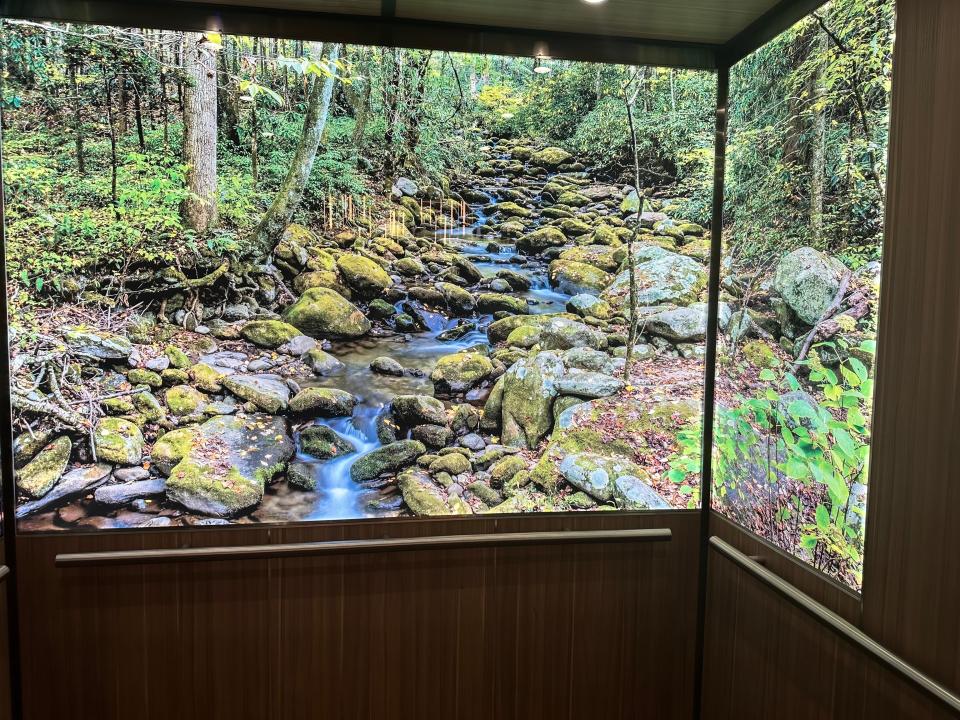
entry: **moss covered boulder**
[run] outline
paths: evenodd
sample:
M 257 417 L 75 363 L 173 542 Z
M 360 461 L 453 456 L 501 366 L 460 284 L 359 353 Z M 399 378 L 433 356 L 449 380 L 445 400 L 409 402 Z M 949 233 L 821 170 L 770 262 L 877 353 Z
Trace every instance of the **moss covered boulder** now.
M 391 414 L 395 422 L 402 427 L 410 427 L 423 424 L 445 425 L 447 421 L 446 411 L 443 403 L 435 398 L 425 395 L 400 395 L 393 398 L 391 405 Z
M 551 146 L 542 149 L 533 153 L 530 158 L 531 164 L 549 169 L 554 169 L 563 164 L 570 162 L 573 157 L 571 153 L 559 147 Z
M 606 273 L 614 273 L 618 271 L 623 258 L 618 249 L 605 245 L 591 244 L 589 245 L 578 245 L 565 250 L 559 255 L 558 261 L 570 261 L 587 264 Z
M 680 305 L 686 305 L 697 300 L 700 294 L 706 287 L 707 280 L 706 267 L 695 259 L 660 248 L 653 249 L 657 246 L 645 246 L 642 250 L 648 253 L 649 259 L 640 262 L 636 265 L 637 301 L 640 306 L 647 306 L 670 303 Z M 623 307 L 629 296 L 630 276 L 628 269 L 623 269 L 602 294 L 601 298 L 616 307 Z M 634 256 L 639 261 L 642 257 Z
M 462 316 L 467 316 L 472 314 L 476 308 L 476 301 L 472 294 L 466 290 L 456 285 L 446 282 L 440 282 L 436 284 L 436 288 L 443 296 L 445 302 L 450 311 L 455 315 Z
M 167 406 L 172 414 L 179 417 L 189 416 L 202 412 L 207 400 L 207 396 L 189 385 L 178 385 L 168 389 L 164 396 Z
M 518 238 L 516 242 L 517 250 L 522 253 L 532 255 L 540 254 L 549 248 L 554 247 L 561 247 L 567 244 L 567 238 L 559 228 L 552 226 L 544 226 L 522 236 Z
M 566 350 L 574 348 L 585 347 L 597 350 L 605 349 L 607 345 L 607 338 L 604 333 L 580 321 L 562 317 L 554 317 L 541 326 L 540 344 L 544 350 Z
M 231 517 L 256 506 L 261 501 L 266 483 L 283 470 L 294 453 L 294 445 L 288 435 L 285 421 L 281 418 L 255 414 L 244 416 L 219 416 L 205 422 L 197 428 L 195 438 L 185 456 L 172 470 L 166 484 L 167 498 L 197 512 L 219 517 Z
M 127 466 L 140 463 L 143 452 L 144 438 L 139 428 L 133 423 L 125 419 L 114 417 L 105 417 L 97 424 L 94 434 L 94 443 L 98 461 Z
M 299 330 L 286 322 L 267 319 L 269 320 L 255 320 L 245 323 L 240 331 L 243 338 L 261 347 L 274 349 L 280 346 L 301 334 Z
M 358 399 L 350 393 L 336 388 L 318 387 L 309 387 L 301 390 L 290 401 L 289 405 L 291 412 L 303 415 L 314 415 L 328 417 L 350 416 Z
M 560 292 L 569 295 L 575 295 L 583 293 L 598 295 L 614 280 L 611 275 L 604 271 L 587 263 L 559 259 L 552 262 L 549 267 L 548 274 L 551 285 Z
M 480 384 L 493 373 L 493 364 L 487 356 L 478 352 L 460 352 L 440 358 L 430 376 L 437 391 L 444 394 L 463 393 Z
M 565 368 L 559 355 L 549 352 L 540 352 L 511 366 L 503 376 L 503 395 L 501 411 L 502 441 L 504 445 L 534 449 L 549 432 L 553 423 L 553 403 L 558 394 L 557 381 L 565 374 Z
M 127 378 L 132 385 L 146 385 L 154 389 L 162 387 L 163 382 L 160 374 L 152 370 L 141 368 L 135 368 L 128 371 Z
M 61 478 L 69 461 L 72 448 L 71 440 L 66 436 L 61 436 L 40 450 L 36 456 L 16 473 L 17 486 L 20 491 L 31 498 L 40 498 L 47 494 Z
M 410 469 L 401 473 L 398 477 L 397 483 L 406 505 L 414 515 L 421 516 L 451 515 L 455 513 L 448 504 L 447 500 L 443 491 L 432 479 L 430 475 L 420 470 Z
M 479 312 L 492 314 L 498 312 L 507 312 L 513 314 L 529 314 L 529 307 L 525 299 L 506 294 L 492 293 L 481 293 L 477 298 L 477 308 Z
M 76 355 L 100 361 L 116 361 L 128 359 L 133 349 L 130 340 L 124 336 L 100 330 L 95 330 L 81 326 L 63 329 L 63 338 L 70 351 Z
M 302 451 L 314 457 L 322 459 L 328 459 L 355 452 L 356 448 L 351 441 L 345 438 L 329 427 L 322 425 L 312 425 L 300 432 L 300 444 Z
M 357 482 L 373 479 L 384 473 L 395 472 L 413 464 L 417 458 L 426 452 L 426 448 L 421 442 L 414 440 L 401 440 L 388 444 L 360 456 L 351 467 L 351 478 Z
M 312 337 L 349 339 L 364 336 L 370 329 L 371 323 L 357 307 L 336 292 L 327 288 L 311 288 L 304 292 L 302 296 L 284 312 L 284 319 L 299 330 Z
M 393 281 L 388 273 L 376 262 L 366 257 L 355 254 L 345 254 L 337 258 L 337 267 L 347 286 L 361 298 L 371 298 L 378 297 L 386 288 L 393 286 Z
M 575 315 L 564 313 L 554 314 L 534 314 L 509 316 L 493 322 L 487 327 L 487 334 L 489 341 L 493 344 L 504 342 L 515 329 L 521 326 L 542 327 L 556 318 L 577 319 Z
M 847 271 L 842 262 L 811 247 L 802 247 L 784 256 L 778 263 L 774 279 L 774 287 L 797 317 L 809 326 L 815 324 L 829 307 L 839 288 L 842 278 Z
M 189 368 L 188 373 L 191 381 L 201 390 L 214 393 L 221 391 L 223 379 L 234 373 L 233 370 L 222 366 L 216 366 L 203 362 L 198 362 Z
M 167 476 L 172 470 L 187 454 L 191 448 L 197 436 L 197 424 L 171 430 L 164 434 L 155 442 L 151 452 L 151 457 L 154 467 Z

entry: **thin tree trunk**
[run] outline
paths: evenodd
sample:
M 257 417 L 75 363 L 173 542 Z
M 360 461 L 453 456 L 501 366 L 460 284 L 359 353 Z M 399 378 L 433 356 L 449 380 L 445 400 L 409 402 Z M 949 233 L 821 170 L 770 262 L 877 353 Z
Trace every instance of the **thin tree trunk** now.
M 253 251 L 262 257 L 268 255 L 290 222 L 300 203 L 312 169 L 328 117 L 336 79 L 334 69 L 341 47 L 338 43 L 330 47 L 328 59 L 331 75 L 323 79 L 317 76 L 312 79 L 309 90 L 307 109 L 300 140 L 287 175 L 270 207 L 255 230 L 251 242 Z M 323 45 L 319 43 L 315 57 L 321 57 Z
M 141 153 L 145 153 L 146 149 L 142 113 L 141 100 L 139 90 L 135 83 L 133 85 L 134 101 L 135 122 L 138 136 L 138 140 Z
M 181 214 L 187 226 L 199 232 L 205 232 L 216 223 L 217 217 L 217 86 L 216 61 L 202 33 L 185 33 L 183 51 L 185 73 L 190 81 L 184 89 L 184 138 L 183 143 L 184 161 L 187 166 L 186 178 L 189 195 L 182 203 Z
M 106 68 L 104 68 L 106 110 L 109 129 L 109 135 L 111 155 L 111 203 L 116 211 L 118 203 L 117 190 L 117 142 L 112 105 L 111 78 L 107 75 Z
M 633 250 L 640 231 L 645 198 L 640 186 L 639 149 L 633 115 L 633 106 L 636 96 L 631 101 L 625 89 L 624 96 L 628 119 L 633 159 L 634 183 L 638 200 L 638 208 L 633 231 L 627 240 L 627 260 L 629 279 L 628 337 L 625 358 L 624 381 L 629 383 L 631 372 L 634 347 L 637 339 L 637 301 L 636 260 Z
M 259 122 L 257 108 L 257 101 L 255 96 L 253 96 L 250 103 L 251 109 L 251 136 L 250 140 L 251 158 L 251 170 L 254 183 L 259 180 L 259 155 L 258 148 Z
M 80 175 L 85 175 L 86 171 L 85 166 L 84 148 L 80 92 L 78 83 L 75 63 L 71 63 L 69 67 L 70 80 L 73 88 L 74 96 L 74 124 L 76 156 L 78 171 Z

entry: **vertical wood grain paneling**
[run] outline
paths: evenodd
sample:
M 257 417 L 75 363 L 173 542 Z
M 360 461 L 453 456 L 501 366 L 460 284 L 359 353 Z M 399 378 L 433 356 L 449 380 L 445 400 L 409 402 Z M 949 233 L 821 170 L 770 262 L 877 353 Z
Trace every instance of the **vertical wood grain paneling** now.
M 954 0 L 899 0 L 891 129 L 889 185 L 878 352 L 877 389 L 864 584 L 864 629 L 939 681 L 960 690 L 960 524 L 955 520 L 960 503 L 960 464 L 955 460 L 960 433 L 960 124 L 960 43 L 960 4 Z
M 6 585 L 0 582 L 0 720 L 10 720 L 10 708 L 9 704 L 10 694 L 10 685 L 9 648 L 7 630 L 7 612 Z M 2 544 L 0 544 L 0 565 L 5 564 L 5 552 Z
M 690 714 L 697 557 L 697 513 L 675 512 L 342 523 L 131 533 L 27 535 L 20 537 L 26 709 L 30 720 L 76 717 L 118 720 L 254 718 L 261 720 L 321 717 L 325 720 L 444 720 L 624 718 L 688 718 Z M 619 529 L 669 526 L 675 535 L 670 543 L 447 549 L 362 555 L 62 569 L 52 564 L 56 553 L 159 547 L 279 543 L 388 536 L 553 530 Z
M 960 502 L 960 468 L 954 458 L 960 427 L 960 99 L 960 3 L 955 0 L 898 0 L 885 240 L 878 339 L 877 390 L 874 418 L 862 603 L 833 584 L 716 516 L 712 530 L 747 554 L 764 557 L 768 568 L 854 623 L 910 663 L 953 690 L 960 691 L 960 525 L 953 519 Z M 844 718 L 850 720 L 905 718 L 933 720 L 953 715 L 714 552 L 710 561 L 704 718 Z

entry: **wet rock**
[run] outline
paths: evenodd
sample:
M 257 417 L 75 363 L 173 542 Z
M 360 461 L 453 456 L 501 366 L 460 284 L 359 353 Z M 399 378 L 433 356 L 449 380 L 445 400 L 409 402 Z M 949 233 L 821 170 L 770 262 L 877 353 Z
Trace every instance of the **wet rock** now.
M 355 461 L 351 468 L 351 478 L 356 482 L 373 479 L 386 472 L 395 472 L 414 463 L 418 457 L 426 452 L 426 448 L 421 442 L 414 440 L 400 440 L 364 454 Z
M 117 482 L 124 483 L 141 481 L 150 478 L 150 471 L 141 466 L 135 466 L 127 468 L 119 468 L 114 471 L 113 477 Z
M 271 414 L 276 414 L 286 410 L 290 402 L 290 388 L 281 376 L 273 374 L 238 374 L 225 377 L 222 382 L 223 387 L 241 399 L 254 403 L 257 407 Z
M 474 481 L 465 488 L 488 507 L 494 507 L 500 504 L 503 499 L 498 492 L 489 485 L 480 481 Z
M 332 374 L 344 368 L 344 364 L 336 358 L 318 347 L 308 351 L 301 359 L 315 374 L 323 376 Z
M 532 255 L 537 255 L 552 247 L 561 247 L 567 244 L 567 238 L 560 229 L 552 226 L 545 226 L 524 235 L 517 239 L 517 250 L 522 253 Z
M 453 314 L 463 316 L 472 314 L 476 308 L 476 301 L 471 293 L 458 286 L 451 283 L 441 282 L 436 284 L 437 290 L 442 294 L 443 300 Z
M 192 366 L 188 371 L 189 378 L 198 388 L 207 392 L 215 393 L 222 391 L 222 382 L 225 377 L 234 373 L 233 369 L 219 366 L 215 366 L 202 362 L 198 362 Z
M 110 465 L 99 463 L 91 466 L 76 468 L 62 475 L 58 482 L 41 498 L 26 502 L 19 503 L 16 508 L 16 517 L 21 518 L 41 511 L 61 501 L 84 493 L 104 482 L 110 477 Z
M 94 499 L 101 504 L 112 505 L 124 505 L 134 500 L 164 493 L 166 489 L 166 483 L 164 478 L 154 478 L 120 484 L 107 485 L 97 488 L 94 494 Z
M 144 438 L 139 428 L 131 422 L 121 418 L 111 417 L 104 417 L 97 425 L 94 435 L 94 443 L 98 460 L 119 465 L 135 465 L 139 463 L 143 454 Z
M 197 428 L 195 438 L 185 457 L 174 467 L 165 485 L 168 498 L 198 512 L 219 517 L 230 517 L 257 505 L 262 498 L 265 484 L 285 468 L 294 451 L 293 443 L 287 434 L 286 422 L 281 418 L 256 414 L 248 416 L 219 416 L 207 421 Z
M 402 176 L 395 180 L 393 187 L 395 194 L 410 197 L 415 197 L 419 190 L 417 183 L 410 179 Z
M 797 317 L 808 325 L 814 325 L 828 308 L 839 290 L 840 283 L 847 270 L 840 261 L 810 247 L 802 247 L 784 256 L 778 263 L 774 280 L 774 287 Z
M 422 424 L 446 425 L 447 421 L 446 412 L 443 403 L 435 398 L 425 395 L 401 395 L 394 398 L 391 404 L 391 413 L 396 423 L 403 427 L 410 427 Z
M 63 339 L 72 354 L 100 361 L 111 361 L 126 360 L 134 350 L 131 343 L 126 337 L 99 330 L 95 331 L 82 327 L 75 327 L 63 329 Z
M 17 486 L 20 491 L 32 498 L 40 498 L 47 494 L 61 478 L 69 461 L 72 448 L 72 443 L 69 437 L 61 436 L 39 451 L 35 457 L 17 472 Z
M 490 376 L 493 372 L 493 364 L 487 356 L 477 352 L 461 352 L 440 358 L 430 376 L 437 391 L 445 394 L 462 393 L 478 385 Z
M 276 349 L 301 334 L 296 328 L 289 324 L 278 320 L 254 320 L 244 324 L 241 330 L 241 334 L 243 338 L 256 345 L 270 349 Z
M 529 307 L 527 303 L 524 299 L 508 295 L 495 293 L 482 293 L 477 298 L 477 310 L 482 313 L 486 313 L 507 312 L 513 314 L 525 314 L 529 313 Z
M 418 258 L 410 257 L 405 257 L 395 262 L 393 266 L 396 272 L 407 277 L 414 277 L 425 274 L 428 270 Z
M 328 417 L 350 416 L 357 401 L 351 393 L 336 388 L 314 387 L 309 387 L 301 390 L 290 400 L 289 407 L 292 412 L 300 414 L 313 414 Z
M 414 427 L 411 433 L 411 438 L 421 442 L 429 449 L 437 449 L 442 448 L 449 444 L 453 437 L 453 433 L 450 429 L 443 425 L 423 424 Z
M 520 326 L 512 331 L 507 338 L 506 342 L 508 346 L 526 349 L 530 349 L 541 342 L 541 328 L 534 326 Z
M 529 290 L 531 286 L 531 281 L 526 277 L 518 272 L 506 269 L 501 269 L 496 272 L 496 277 L 506 282 L 514 292 L 523 292 Z
M 344 254 L 337 258 L 337 267 L 347 286 L 361 298 L 374 298 L 378 296 L 387 288 L 393 286 L 393 281 L 388 274 L 378 263 L 364 256 L 353 254 Z
M 356 447 L 352 442 L 325 425 L 311 425 L 300 432 L 300 444 L 302 451 L 314 457 L 322 459 L 328 459 L 356 452 Z
M 509 368 L 503 377 L 503 396 L 501 412 L 502 442 L 507 446 L 534 448 L 550 430 L 553 422 L 552 409 L 554 400 L 558 393 L 556 382 L 566 372 L 559 355 L 548 352 L 541 352 L 529 358 L 519 361 Z
M 317 341 L 305 335 L 298 334 L 277 348 L 278 352 L 295 357 L 300 357 L 317 347 Z
M 399 362 L 392 358 L 384 356 L 381 356 L 374 359 L 370 364 L 370 368 L 374 373 L 392 376 L 402 376 L 404 372 L 403 366 Z
M 304 333 L 313 337 L 354 338 L 364 335 L 370 330 L 370 322 L 358 308 L 335 291 L 325 288 L 312 288 L 305 291 L 301 297 L 284 312 L 284 319 Z
M 145 362 L 145 368 L 148 370 L 153 371 L 158 373 L 168 368 L 170 364 L 169 359 L 164 355 L 162 355 L 157 357 L 151 358 Z

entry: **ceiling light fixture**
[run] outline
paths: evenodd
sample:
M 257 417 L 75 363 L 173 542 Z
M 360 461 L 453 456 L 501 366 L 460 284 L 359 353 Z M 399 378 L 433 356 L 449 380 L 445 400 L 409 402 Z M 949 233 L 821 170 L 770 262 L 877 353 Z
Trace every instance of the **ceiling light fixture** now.
M 539 74 L 547 74 L 552 72 L 552 68 L 546 65 L 544 61 L 550 59 L 546 56 L 537 56 L 535 59 L 535 64 L 533 68 L 533 72 Z
M 588 3 L 586 4 L 597 5 L 602 4 L 607 1 L 605 0 L 583 0 L 583 2 Z

